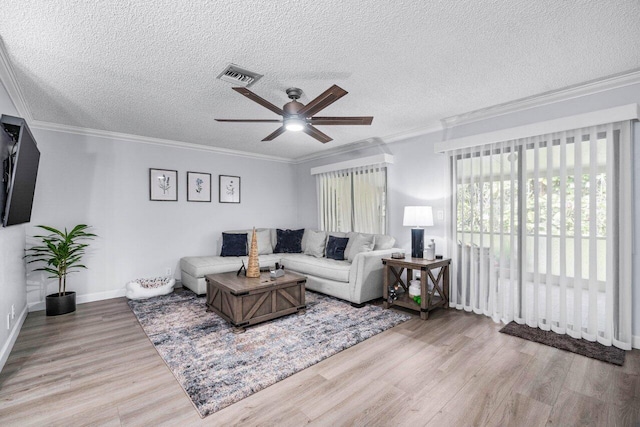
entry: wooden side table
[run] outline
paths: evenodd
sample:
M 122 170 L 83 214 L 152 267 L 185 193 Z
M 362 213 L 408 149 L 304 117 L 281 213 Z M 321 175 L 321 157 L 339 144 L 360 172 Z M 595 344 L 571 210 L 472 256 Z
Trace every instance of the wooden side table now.
M 437 307 L 448 307 L 449 299 L 449 268 L 451 259 L 438 259 L 431 261 L 420 258 L 406 258 L 402 259 L 382 258 L 384 266 L 383 295 L 384 300 L 383 304 L 384 308 L 396 305 L 421 312 L 420 318 L 427 321 L 429 312 Z M 421 302 L 419 306 L 408 293 L 410 282 L 413 278 L 413 270 L 420 270 Z M 389 287 L 401 286 L 406 291 L 393 301 L 389 301 Z M 433 284 L 433 288 L 429 292 L 427 277 Z M 406 284 L 402 278 L 402 273 L 406 269 Z M 433 274 L 435 269 L 439 269 L 436 278 Z M 390 275 L 393 275 L 393 281 L 390 280 Z

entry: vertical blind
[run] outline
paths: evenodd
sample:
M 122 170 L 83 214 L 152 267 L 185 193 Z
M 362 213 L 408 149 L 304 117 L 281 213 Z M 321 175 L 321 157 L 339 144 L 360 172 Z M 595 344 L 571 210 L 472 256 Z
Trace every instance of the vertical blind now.
M 451 306 L 483 314 L 505 323 L 513 320 L 531 326 L 626 349 L 631 349 L 631 236 L 632 232 L 631 183 L 631 131 L 629 121 L 465 148 L 451 151 L 451 184 L 454 219 L 452 223 L 453 275 Z
M 319 214 L 319 226 L 321 230 L 346 232 L 353 231 L 378 234 L 385 234 L 386 230 L 386 168 L 379 165 L 374 165 L 316 174 Z

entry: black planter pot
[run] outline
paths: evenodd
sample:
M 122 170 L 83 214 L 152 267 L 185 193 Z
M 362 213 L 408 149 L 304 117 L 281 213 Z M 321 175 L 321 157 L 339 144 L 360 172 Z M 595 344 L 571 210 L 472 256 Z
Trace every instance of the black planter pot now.
M 73 312 L 76 310 L 76 292 L 66 292 L 61 295 L 58 293 L 51 294 L 46 296 L 46 316 L 54 316 L 61 315 Z

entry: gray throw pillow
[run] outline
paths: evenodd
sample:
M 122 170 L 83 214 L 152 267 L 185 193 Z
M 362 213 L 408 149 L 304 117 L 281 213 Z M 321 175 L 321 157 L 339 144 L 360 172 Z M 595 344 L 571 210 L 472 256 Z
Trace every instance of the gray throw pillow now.
M 360 235 L 362 235 L 368 237 L 373 237 L 373 235 L 371 234 L 355 232 L 348 232 L 346 236 L 347 237 L 349 238 L 349 241 L 345 250 L 345 259 L 347 259 L 352 247 L 356 237 Z
M 273 248 L 271 242 L 271 233 L 269 229 L 263 229 L 259 230 L 256 230 L 256 235 L 258 246 L 258 255 L 273 254 Z M 247 236 L 248 241 L 247 242 L 249 250 L 251 248 L 252 231 L 250 231 Z
M 320 258 L 324 257 L 326 237 L 327 237 L 326 233 L 322 231 L 305 230 L 305 235 L 304 254 Z
M 350 239 L 350 245 L 346 251 L 346 255 L 349 262 L 352 262 L 355 257 L 358 253 L 364 252 L 368 252 L 373 250 L 374 243 L 374 239 L 373 235 L 358 234 L 351 238 Z
M 376 234 L 374 237 L 374 243 L 375 241 L 374 250 L 392 249 L 395 243 L 395 238 L 391 236 L 387 235 L 380 234 Z

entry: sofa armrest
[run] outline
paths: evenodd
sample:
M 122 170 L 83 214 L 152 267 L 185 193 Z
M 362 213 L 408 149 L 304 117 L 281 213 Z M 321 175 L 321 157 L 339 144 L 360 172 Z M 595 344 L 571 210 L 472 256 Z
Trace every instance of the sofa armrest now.
M 350 291 L 350 301 L 357 303 L 362 303 L 382 296 L 383 276 L 383 265 L 381 259 L 390 257 L 393 252 L 403 251 L 402 249 L 396 248 L 387 249 L 358 253 L 354 258 L 349 275 Z

